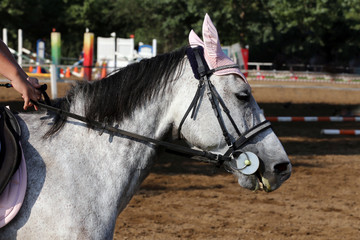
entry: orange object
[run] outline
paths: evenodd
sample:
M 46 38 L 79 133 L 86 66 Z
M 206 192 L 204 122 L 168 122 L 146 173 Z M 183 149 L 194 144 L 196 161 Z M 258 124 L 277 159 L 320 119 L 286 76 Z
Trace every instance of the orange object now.
M 74 72 L 78 73 L 79 71 L 78 72 L 78 67 L 76 65 L 74 68 Z
M 84 77 L 84 68 L 81 68 L 80 75 L 82 77 Z
M 65 77 L 68 78 L 72 77 L 71 76 L 70 68 L 68 66 L 65 73 Z
M 41 67 L 39 66 L 37 66 L 36 71 L 36 73 L 41 74 L 42 72 L 41 71 Z
M 32 73 L 33 71 L 33 67 L 31 65 L 29 68 L 29 72 Z
M 101 79 L 106 77 L 107 73 L 107 65 L 105 61 L 102 65 L 101 74 Z
M 61 67 L 60 70 L 60 74 L 64 74 L 64 71 Z

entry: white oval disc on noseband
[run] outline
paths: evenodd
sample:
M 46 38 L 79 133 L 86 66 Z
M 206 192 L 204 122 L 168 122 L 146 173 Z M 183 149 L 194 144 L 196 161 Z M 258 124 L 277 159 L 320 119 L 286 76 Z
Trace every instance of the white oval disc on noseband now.
M 242 173 L 246 175 L 250 175 L 255 173 L 258 170 L 259 166 L 259 160 L 255 153 L 249 152 L 245 152 L 241 154 L 240 155 L 236 160 L 236 166 L 238 170 Z

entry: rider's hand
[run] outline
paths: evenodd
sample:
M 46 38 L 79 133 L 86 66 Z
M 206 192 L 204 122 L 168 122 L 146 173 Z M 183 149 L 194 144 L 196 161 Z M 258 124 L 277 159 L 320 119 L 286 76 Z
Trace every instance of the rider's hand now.
M 23 107 L 25 111 L 29 107 L 30 107 L 34 106 L 35 110 L 38 110 L 37 106 L 36 106 L 29 100 L 37 101 L 41 99 L 41 95 L 40 91 L 36 89 L 40 87 L 39 82 L 38 84 L 38 79 L 31 77 L 30 77 L 26 79 L 28 80 L 22 81 L 17 81 L 12 83 L 13 87 L 19 92 L 21 93 L 22 97 L 24 100 L 24 105 Z

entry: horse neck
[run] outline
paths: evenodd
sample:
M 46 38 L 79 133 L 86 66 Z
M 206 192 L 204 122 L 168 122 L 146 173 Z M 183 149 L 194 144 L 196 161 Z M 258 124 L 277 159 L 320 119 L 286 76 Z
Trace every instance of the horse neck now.
M 136 108 L 132 115 L 132 116 L 125 118 L 120 124 L 119 122 L 119 127 L 125 130 L 132 132 L 152 138 L 161 139 L 166 132 L 171 126 L 171 113 L 168 111 L 169 107 L 169 102 L 171 102 L 172 97 L 170 93 L 168 93 L 163 96 L 159 96 L 153 99 L 145 106 Z
M 82 124 L 67 124 L 64 134 L 75 134 L 74 131 L 81 131 L 75 135 L 80 137 L 86 141 L 83 143 L 71 143 L 76 148 L 85 148 L 84 152 L 76 153 L 80 156 L 73 156 L 76 160 L 77 167 L 88 166 L 85 168 L 92 169 L 91 174 L 99 175 L 98 179 L 102 179 L 105 172 L 107 176 L 105 181 L 99 182 L 94 182 L 92 188 L 104 193 L 109 199 L 117 199 L 118 203 L 117 210 L 120 211 L 124 208 L 135 192 L 145 177 L 149 174 L 155 150 L 152 144 L 136 141 L 120 135 L 106 132 L 99 136 L 99 130 L 89 130 Z M 158 139 L 162 138 L 171 125 L 171 117 L 169 109 L 169 104 L 172 100 L 172 95 L 170 91 L 165 90 L 163 95 L 154 96 L 145 106 L 138 106 L 129 117 L 124 118 L 121 122 L 112 124 L 120 129 L 148 137 Z M 84 108 L 82 104 L 84 100 L 81 95 L 75 97 L 71 107 L 71 111 L 84 116 Z M 85 169 L 82 171 L 89 171 Z
M 173 100 L 173 94 L 171 89 L 165 89 L 164 93 L 155 95 L 146 105 L 137 107 L 130 116 L 124 118 L 121 122 L 113 123 L 112 125 L 120 129 L 155 139 L 160 139 L 164 136 L 171 126 L 172 118 L 172 114 L 169 110 L 169 106 Z M 104 161 L 109 161 L 105 164 L 116 169 L 125 167 L 113 159 L 126 158 L 128 159 L 126 161 L 133 163 L 127 165 L 126 167 L 130 166 L 134 169 L 145 169 L 151 162 L 151 157 L 154 153 L 154 149 L 152 145 L 138 142 L 122 136 L 111 133 L 105 133 L 100 137 L 98 137 L 100 130 L 90 131 L 86 128 L 80 128 L 85 137 L 88 133 L 91 137 L 93 134 L 96 141 L 89 143 L 93 152 L 90 155 L 94 154 L 94 164 L 98 164 L 95 159 L 102 156 L 97 156 L 97 152 L 99 151 L 111 156 L 109 157 L 110 161 L 104 159 Z M 83 104 L 86 100 L 81 93 L 75 96 L 69 111 L 85 116 L 85 113 Z M 113 152 L 107 151 L 109 147 L 111 148 L 117 145 L 117 150 Z M 168 88 L 172 87 L 170 83 Z

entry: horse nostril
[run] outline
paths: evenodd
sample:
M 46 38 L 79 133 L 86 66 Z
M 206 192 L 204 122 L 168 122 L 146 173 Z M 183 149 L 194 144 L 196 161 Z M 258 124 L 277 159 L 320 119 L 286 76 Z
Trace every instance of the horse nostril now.
M 279 174 L 288 170 L 288 166 L 290 164 L 287 162 L 284 163 L 276 164 L 274 167 L 275 172 Z

